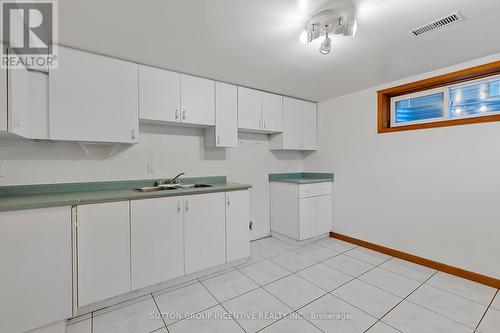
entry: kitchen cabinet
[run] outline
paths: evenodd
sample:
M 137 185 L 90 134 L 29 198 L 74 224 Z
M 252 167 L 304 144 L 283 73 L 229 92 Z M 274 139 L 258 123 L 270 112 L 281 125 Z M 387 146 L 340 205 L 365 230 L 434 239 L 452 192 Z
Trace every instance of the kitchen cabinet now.
M 215 127 L 206 128 L 205 143 L 206 147 L 238 147 L 238 111 L 237 86 L 220 82 L 215 82 L 215 109 L 216 117 Z
M 271 230 L 273 235 L 293 240 L 299 243 L 313 240 L 321 236 L 326 236 L 332 229 L 332 182 L 325 182 L 305 184 L 291 183 L 271 182 Z
M 129 204 L 128 200 L 122 202 L 82 205 L 76 207 L 76 232 L 77 246 L 76 250 L 77 260 L 78 284 L 77 303 L 79 307 L 125 293 L 130 291 L 130 237 Z
M 204 269 L 222 264 L 226 262 L 225 236 L 225 193 L 211 193 L 209 194 L 203 194 L 186 196 L 184 202 L 184 234 L 185 274 L 193 273 Z
M 272 135 L 270 142 L 270 148 L 273 150 L 317 150 L 317 104 L 288 97 L 284 97 L 283 106 L 283 133 L 276 134 Z
M 250 214 L 249 201 L 249 190 L 241 191 L 226 192 L 226 254 L 227 262 L 229 262 L 250 256 L 249 231 Z
M 159 198 L 130 201 L 131 222 L 131 280 L 132 290 L 152 285 L 184 275 L 183 211 L 183 197 L 173 197 L 169 198 Z
M 214 81 L 184 74 L 181 74 L 181 122 L 195 125 L 208 126 L 215 126 L 215 85 Z
M 49 208 L 4 212 L 0 212 L 0 263 L 2 271 L 0 275 L 0 332 L 23 332 L 71 317 L 72 313 L 72 277 L 71 254 L 71 207 L 66 207 Z
M 265 92 L 262 92 L 262 124 L 263 130 L 271 132 L 281 132 L 283 129 L 283 98 L 282 96 Z
M 141 120 L 172 122 L 180 122 L 181 98 L 180 83 L 181 77 L 180 73 L 173 72 L 157 68 L 141 65 L 139 65 L 139 111 Z
M 65 140 L 85 142 L 138 143 L 138 64 L 59 46 L 59 64 L 57 69 L 49 70 L 49 98 L 50 140 Z
M 243 87 L 238 87 L 238 128 L 243 131 L 263 133 L 270 133 L 281 132 L 283 129 L 283 113 L 282 96 Z

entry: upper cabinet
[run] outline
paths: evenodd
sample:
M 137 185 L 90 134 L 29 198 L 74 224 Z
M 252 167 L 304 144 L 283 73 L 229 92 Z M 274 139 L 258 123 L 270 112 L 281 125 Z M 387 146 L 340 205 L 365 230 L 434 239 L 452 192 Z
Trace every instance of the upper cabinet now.
M 211 127 L 206 130 L 205 141 L 205 147 L 238 147 L 238 109 L 237 86 L 220 82 L 215 82 L 215 111 L 216 117 L 215 127 Z
M 147 66 L 139 65 L 139 109 L 140 119 L 145 121 L 182 123 L 187 124 L 205 126 L 215 126 L 215 92 L 214 81 L 161 69 Z
M 59 47 L 59 67 L 49 71 L 49 99 L 50 139 L 93 142 L 138 143 L 138 65 L 133 63 L 64 47 Z
M 270 148 L 274 150 L 317 150 L 317 105 L 314 103 L 287 97 L 285 97 L 283 103 L 283 133 L 273 135 L 270 142 Z
M 238 87 L 238 126 L 240 130 L 252 132 L 271 133 L 281 132 L 283 129 L 283 111 L 282 96 L 242 87 Z
M 143 65 L 139 65 L 139 105 L 140 119 L 144 120 L 172 122 L 180 122 L 181 94 L 180 88 L 181 77 L 180 73 L 173 72 Z
M 206 126 L 215 126 L 215 84 L 213 80 L 206 79 L 183 74 L 181 74 L 181 122 L 190 124 Z

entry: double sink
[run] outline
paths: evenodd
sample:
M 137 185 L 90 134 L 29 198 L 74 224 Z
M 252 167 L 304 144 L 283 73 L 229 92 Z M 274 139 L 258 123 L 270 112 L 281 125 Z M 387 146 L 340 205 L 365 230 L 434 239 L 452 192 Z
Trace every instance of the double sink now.
M 183 189 L 204 188 L 208 187 L 212 187 L 212 185 L 206 184 L 181 184 L 175 183 L 177 184 L 160 184 L 155 186 L 136 188 L 137 189 L 133 189 L 138 192 L 146 192 L 163 191 L 174 190 Z

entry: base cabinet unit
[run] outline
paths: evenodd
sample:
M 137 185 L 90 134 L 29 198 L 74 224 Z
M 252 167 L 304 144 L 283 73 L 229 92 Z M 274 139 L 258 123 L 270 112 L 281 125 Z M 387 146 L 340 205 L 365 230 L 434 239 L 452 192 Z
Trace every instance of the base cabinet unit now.
M 275 133 L 283 131 L 283 97 L 279 95 L 269 93 L 242 87 L 238 87 L 238 127 L 241 131 L 264 133 Z
M 271 230 L 273 234 L 301 242 L 316 237 L 328 234 L 332 229 L 332 182 L 327 182 L 304 184 L 273 182 L 271 184 Z
M 184 275 L 184 264 L 183 215 L 184 197 L 173 197 L 169 198 L 159 198 L 130 201 L 131 225 L 131 280 L 132 290 L 138 289 L 179 277 Z
M 130 291 L 130 236 L 129 201 L 120 201 L 122 202 L 82 205 L 76 207 L 76 217 L 75 221 L 76 235 L 77 279 L 78 283 L 77 304 L 80 307 L 116 296 Z
M 186 196 L 184 202 L 184 242 L 185 264 L 185 273 L 188 274 L 225 263 L 226 261 L 225 236 L 225 193 L 213 193 L 209 194 L 203 194 Z
M 249 190 L 241 191 L 226 192 L 226 256 L 227 262 L 229 262 L 250 256 L 250 246 L 249 241 L 250 237 L 249 232 L 250 213 L 249 200 Z
M 215 112 L 216 116 L 215 127 L 206 128 L 205 141 L 205 147 L 209 148 L 218 147 L 238 147 L 238 117 L 237 86 L 225 83 L 217 82 L 215 84 Z
M 283 133 L 276 134 L 272 135 L 270 142 L 270 148 L 273 150 L 317 150 L 317 107 L 316 103 L 309 102 L 288 97 L 284 97 L 283 104 Z
M 57 69 L 49 70 L 49 98 L 50 140 L 65 140 L 87 142 L 138 143 L 139 118 L 138 111 L 138 64 L 59 46 L 59 64 Z
M 72 311 L 72 279 L 71 256 L 71 207 L 58 207 L 7 212 L 0 212 L 0 264 L 1 268 L 0 281 L 0 332 L 23 332 L 71 317 Z

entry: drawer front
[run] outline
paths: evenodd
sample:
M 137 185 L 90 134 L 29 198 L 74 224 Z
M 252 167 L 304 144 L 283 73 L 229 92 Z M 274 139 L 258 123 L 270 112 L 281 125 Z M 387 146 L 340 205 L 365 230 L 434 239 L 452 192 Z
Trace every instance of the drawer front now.
M 304 198 L 308 197 L 324 195 L 328 195 L 332 193 L 332 183 L 330 182 L 325 182 L 321 183 L 317 183 L 305 184 L 299 185 L 299 198 Z

